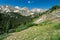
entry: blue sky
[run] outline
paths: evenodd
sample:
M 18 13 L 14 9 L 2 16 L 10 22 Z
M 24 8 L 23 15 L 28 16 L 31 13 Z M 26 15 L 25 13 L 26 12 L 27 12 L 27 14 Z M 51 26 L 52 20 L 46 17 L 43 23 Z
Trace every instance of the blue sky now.
M 29 9 L 36 8 L 40 8 L 47 9 L 57 4 L 60 5 L 60 0 L 0 0 L 0 5 L 8 5 L 17 6 L 24 7 L 28 7 Z

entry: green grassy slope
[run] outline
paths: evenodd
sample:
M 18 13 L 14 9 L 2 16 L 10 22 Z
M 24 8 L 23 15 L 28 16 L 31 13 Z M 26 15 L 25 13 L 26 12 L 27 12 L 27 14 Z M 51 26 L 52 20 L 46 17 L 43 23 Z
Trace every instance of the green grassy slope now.
M 5 40 L 60 40 L 60 22 L 48 23 L 50 22 L 44 22 L 36 26 L 33 26 L 27 29 L 20 32 L 10 33 L 9 34 L 11 35 L 4 39 Z

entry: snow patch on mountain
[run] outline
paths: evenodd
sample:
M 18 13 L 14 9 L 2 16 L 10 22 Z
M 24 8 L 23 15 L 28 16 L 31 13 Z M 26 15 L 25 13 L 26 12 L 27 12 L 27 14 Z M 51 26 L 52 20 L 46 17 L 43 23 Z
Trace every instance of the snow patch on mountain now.
M 45 11 L 47 11 L 42 9 L 36 8 L 35 8 L 31 10 L 30 10 L 26 7 L 20 8 L 22 7 L 16 6 L 14 7 L 6 5 L 7 6 L 0 6 L 1 13 L 8 12 L 16 12 L 21 14 L 22 15 L 26 16 L 33 15 L 36 11 L 36 13 L 40 13 L 41 11 L 41 13 Z

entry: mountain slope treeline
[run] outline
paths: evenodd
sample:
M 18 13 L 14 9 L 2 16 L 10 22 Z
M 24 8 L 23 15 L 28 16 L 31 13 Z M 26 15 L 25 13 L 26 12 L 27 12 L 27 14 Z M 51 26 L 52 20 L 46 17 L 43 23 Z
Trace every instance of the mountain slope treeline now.
M 9 29 L 11 29 L 15 28 L 20 25 L 22 24 L 26 24 L 32 21 L 32 18 L 29 16 L 23 16 L 18 13 L 11 12 L 9 13 L 0 13 L 0 32 L 4 33 L 2 32 L 8 32 Z

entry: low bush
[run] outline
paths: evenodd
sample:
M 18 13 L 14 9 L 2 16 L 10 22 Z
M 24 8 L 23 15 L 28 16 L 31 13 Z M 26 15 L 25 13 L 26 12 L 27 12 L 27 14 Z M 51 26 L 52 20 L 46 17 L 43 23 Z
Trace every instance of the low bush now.
M 33 26 L 37 26 L 37 24 L 29 23 L 27 24 L 23 24 L 19 26 L 15 29 L 16 32 L 21 31 L 28 28 Z

